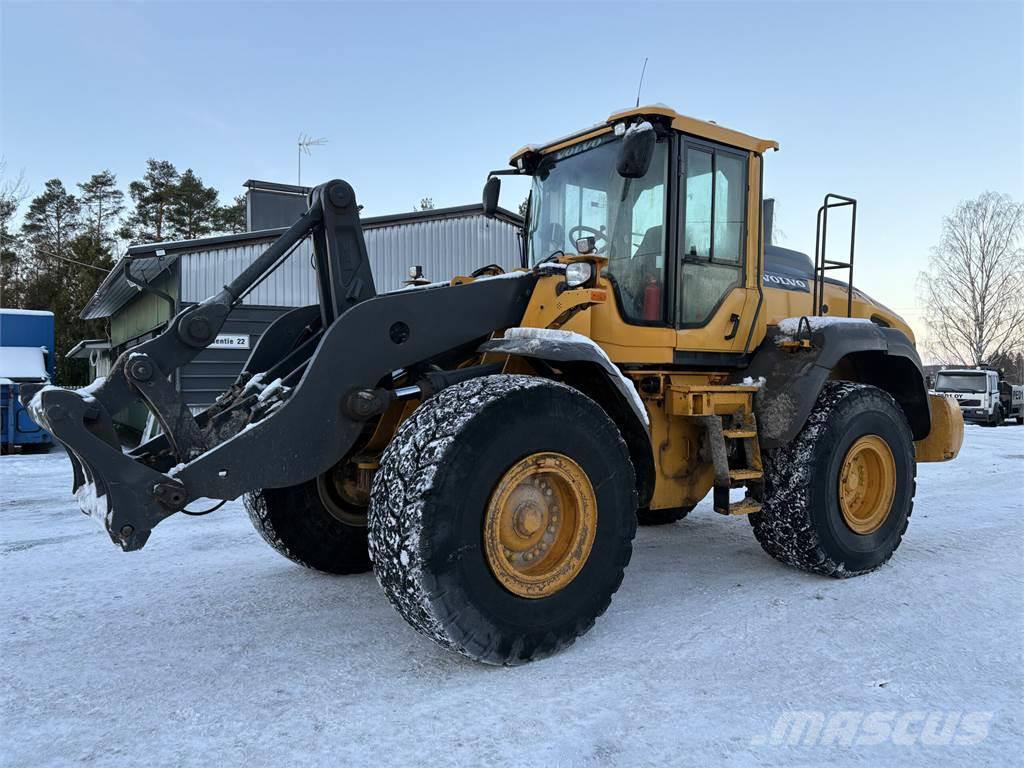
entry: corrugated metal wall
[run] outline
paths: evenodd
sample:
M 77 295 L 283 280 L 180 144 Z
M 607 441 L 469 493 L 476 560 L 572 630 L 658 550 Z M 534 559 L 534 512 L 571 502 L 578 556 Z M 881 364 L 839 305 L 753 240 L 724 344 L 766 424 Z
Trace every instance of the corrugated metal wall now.
M 520 246 L 517 226 L 500 219 L 473 215 L 458 218 L 405 222 L 366 229 L 364 233 L 377 291 L 384 292 L 398 289 L 407 278 L 409 266 L 422 265 L 427 279 L 434 281 L 445 280 L 493 263 L 509 270 L 520 266 Z M 181 253 L 181 302 L 198 302 L 218 291 L 265 250 L 270 240 Z M 269 306 L 302 306 L 318 302 L 315 273 L 311 266 L 312 245 L 307 240 L 300 245 L 284 264 L 245 299 L 245 304 Z
M 365 237 L 375 281 L 379 292 L 395 290 L 402 287 L 402 282 L 407 279 L 409 266 L 422 265 L 427 279 L 433 281 L 447 280 L 457 275 L 464 275 L 489 264 L 498 264 L 507 270 L 520 267 L 520 247 L 517 227 L 503 220 L 474 215 L 466 217 L 397 224 L 366 230 Z
M 250 338 L 250 349 L 207 348 L 200 352 L 194 360 L 179 369 L 179 389 L 186 404 L 193 408 L 204 408 L 212 404 L 216 397 L 231 386 L 241 371 L 252 349 L 268 326 L 286 310 L 269 307 L 239 307 L 229 313 L 221 333 L 234 335 L 247 334 Z

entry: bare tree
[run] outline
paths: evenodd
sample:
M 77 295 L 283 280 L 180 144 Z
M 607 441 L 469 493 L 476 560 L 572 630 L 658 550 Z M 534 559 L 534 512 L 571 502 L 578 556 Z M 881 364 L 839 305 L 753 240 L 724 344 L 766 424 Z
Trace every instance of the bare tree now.
M 943 222 L 941 239 L 930 255 L 928 271 L 921 274 L 920 280 L 928 330 L 927 350 L 946 364 L 980 365 L 999 355 L 1012 353 L 1024 347 L 1024 249 L 1020 246 L 1024 232 L 1024 204 L 1014 202 L 1009 196 L 987 192 L 976 199 L 963 202 Z
M 6 176 L 7 164 L 5 158 L 0 158 L 0 306 L 17 306 L 19 290 L 18 279 L 18 234 L 13 229 L 14 219 L 19 207 L 29 194 L 23 171 L 13 178 Z

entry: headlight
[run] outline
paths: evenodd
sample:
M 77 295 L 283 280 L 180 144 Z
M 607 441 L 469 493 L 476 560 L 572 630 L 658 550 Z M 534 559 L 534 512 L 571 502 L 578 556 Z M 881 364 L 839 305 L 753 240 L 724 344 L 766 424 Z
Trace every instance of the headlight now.
M 573 288 L 580 286 L 589 281 L 593 275 L 593 265 L 588 262 L 575 262 L 567 265 L 566 272 L 566 283 L 568 287 Z

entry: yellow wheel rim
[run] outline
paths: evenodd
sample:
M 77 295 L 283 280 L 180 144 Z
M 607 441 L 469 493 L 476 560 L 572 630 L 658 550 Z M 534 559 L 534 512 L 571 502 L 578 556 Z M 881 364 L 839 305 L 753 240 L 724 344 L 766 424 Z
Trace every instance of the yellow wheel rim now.
M 566 586 L 578 575 L 589 556 L 596 535 L 597 507 L 595 494 L 591 482 L 581 467 L 567 456 L 552 451 L 533 454 L 515 464 L 502 477 L 489 499 L 484 524 L 485 557 L 492 572 L 502 585 L 512 593 L 525 598 L 543 598 L 553 595 Z
M 895 494 L 896 476 L 896 466 L 892 452 L 886 441 L 876 435 L 865 435 L 858 439 L 850 448 L 845 456 L 839 478 L 839 499 L 841 512 L 845 523 L 854 532 L 863 535 L 872 533 L 881 527 L 889 515 Z

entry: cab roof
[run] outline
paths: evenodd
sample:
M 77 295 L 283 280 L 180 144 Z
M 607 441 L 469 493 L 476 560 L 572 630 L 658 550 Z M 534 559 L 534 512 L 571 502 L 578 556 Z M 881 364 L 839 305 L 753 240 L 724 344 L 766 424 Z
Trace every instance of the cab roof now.
M 614 112 L 604 122 L 541 145 L 527 145 L 512 155 L 508 163 L 515 167 L 525 155 L 536 154 L 544 155 L 578 142 L 608 133 L 614 129 L 615 124 L 626 122 L 635 117 L 653 118 L 663 123 L 668 123 L 673 130 L 707 139 L 731 146 L 760 153 L 770 150 L 778 150 L 779 146 L 775 140 L 758 138 L 721 126 L 714 122 L 701 120 L 680 114 L 671 108 L 661 104 L 657 104 Z

